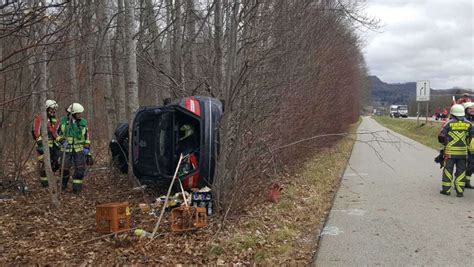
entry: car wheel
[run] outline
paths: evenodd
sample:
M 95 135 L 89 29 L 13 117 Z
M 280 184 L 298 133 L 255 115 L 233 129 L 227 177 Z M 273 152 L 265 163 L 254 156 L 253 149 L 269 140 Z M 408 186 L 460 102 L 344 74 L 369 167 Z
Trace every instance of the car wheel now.
M 111 150 L 113 164 L 123 173 L 128 173 L 128 133 L 129 123 L 123 123 L 118 125 L 118 126 L 114 132 L 114 137 L 109 144 L 110 152 Z

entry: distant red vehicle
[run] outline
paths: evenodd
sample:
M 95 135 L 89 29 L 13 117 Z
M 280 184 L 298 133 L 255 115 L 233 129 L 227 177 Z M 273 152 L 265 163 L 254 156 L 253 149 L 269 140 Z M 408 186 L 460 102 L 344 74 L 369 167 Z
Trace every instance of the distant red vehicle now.
M 435 111 L 435 116 L 434 114 L 435 120 L 439 120 L 448 118 L 449 114 L 449 110 L 448 108 L 440 109 L 442 108 L 437 108 Z
M 457 100 L 456 99 L 456 104 L 462 104 L 468 102 L 472 102 L 468 93 L 464 93 L 462 97 Z

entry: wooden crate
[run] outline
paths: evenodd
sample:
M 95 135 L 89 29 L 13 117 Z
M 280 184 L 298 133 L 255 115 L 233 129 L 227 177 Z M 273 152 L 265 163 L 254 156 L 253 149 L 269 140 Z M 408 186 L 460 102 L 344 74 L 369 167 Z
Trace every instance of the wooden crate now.
M 171 211 L 171 231 L 176 232 L 188 231 L 207 226 L 207 213 L 206 208 L 202 207 L 184 206 L 176 208 Z
M 130 229 L 130 213 L 129 202 L 116 203 L 109 203 L 98 205 L 96 208 L 96 231 L 102 233 L 110 233 Z

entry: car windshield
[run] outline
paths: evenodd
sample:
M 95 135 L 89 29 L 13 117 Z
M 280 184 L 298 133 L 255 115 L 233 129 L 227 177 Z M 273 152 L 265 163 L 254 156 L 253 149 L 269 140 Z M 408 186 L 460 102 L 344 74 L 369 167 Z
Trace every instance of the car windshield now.
M 401 106 L 400 105 L 399 110 L 407 110 L 407 107 L 405 106 Z

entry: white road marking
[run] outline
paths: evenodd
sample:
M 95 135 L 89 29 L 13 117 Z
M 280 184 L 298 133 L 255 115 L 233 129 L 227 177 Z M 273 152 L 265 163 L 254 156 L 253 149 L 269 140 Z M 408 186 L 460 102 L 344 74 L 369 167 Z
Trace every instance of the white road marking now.
M 339 228 L 335 226 L 325 226 L 321 234 L 322 235 L 330 235 L 335 236 L 341 234 L 339 233 L 344 233 L 344 231 L 339 230 Z

